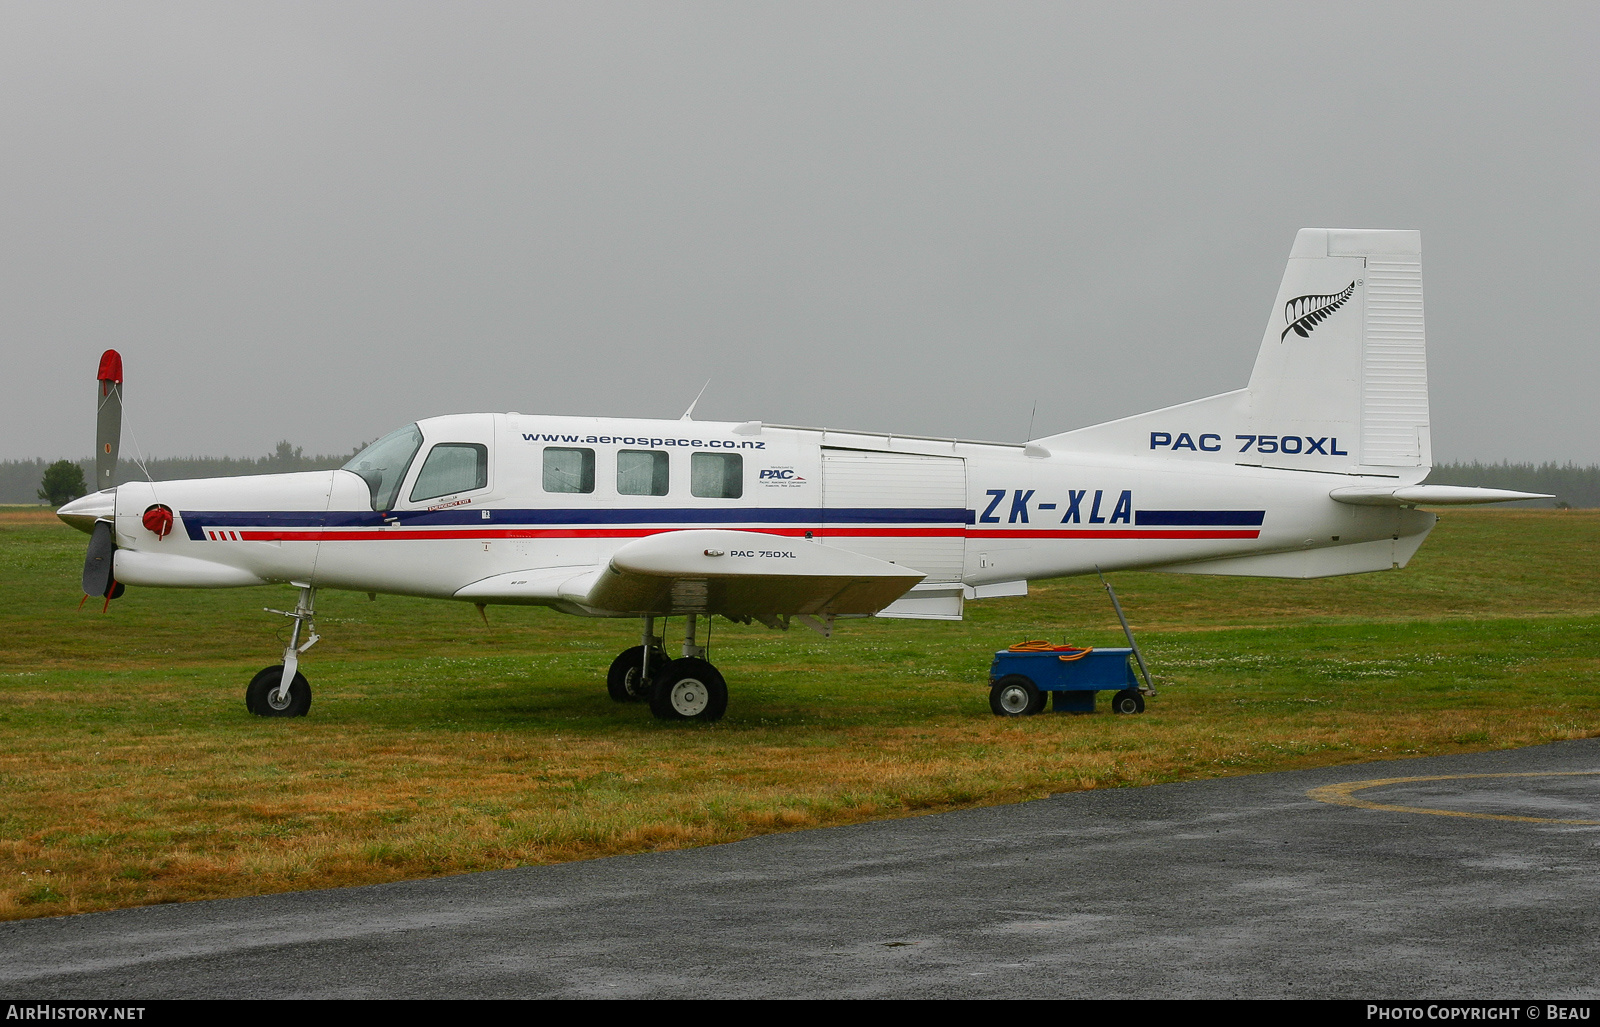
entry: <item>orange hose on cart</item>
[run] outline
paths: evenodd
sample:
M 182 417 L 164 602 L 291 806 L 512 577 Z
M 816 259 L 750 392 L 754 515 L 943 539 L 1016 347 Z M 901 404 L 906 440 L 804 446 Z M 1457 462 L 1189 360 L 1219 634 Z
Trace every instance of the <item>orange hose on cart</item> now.
M 1042 639 L 1035 639 L 1011 645 L 1008 650 L 1012 652 L 1055 652 L 1059 653 L 1058 659 L 1064 662 L 1068 662 L 1080 659 L 1092 652 L 1094 647 L 1079 647 L 1068 645 L 1059 646 Z

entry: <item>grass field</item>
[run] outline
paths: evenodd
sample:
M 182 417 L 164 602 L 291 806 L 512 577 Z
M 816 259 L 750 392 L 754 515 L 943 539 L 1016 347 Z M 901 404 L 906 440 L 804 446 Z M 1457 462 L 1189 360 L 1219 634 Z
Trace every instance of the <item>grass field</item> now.
M 1091 578 L 1035 583 L 1031 597 L 971 603 L 964 623 L 844 621 L 834 639 L 718 624 L 713 653 L 733 692 L 727 719 L 713 726 L 657 723 L 642 706 L 609 703 L 602 678 L 614 654 L 635 641 L 636 622 L 587 621 L 533 609 L 493 608 L 486 627 L 470 605 L 335 593 L 319 595 L 321 642 L 302 664 L 316 694 L 309 718 L 263 721 L 244 711 L 243 684 L 280 654 L 288 622 L 260 610 L 293 602 L 289 588 L 201 592 L 132 589 L 103 616 L 96 602 L 79 611 L 77 584 L 86 538 L 37 508 L 0 512 L 0 918 L 31 917 L 142 904 L 384 881 L 727 841 L 760 833 L 1026 799 L 1049 793 L 1525 744 L 1600 734 L 1600 511 L 1449 512 L 1406 571 L 1306 582 L 1125 573 L 1114 578 L 1162 689 L 1144 716 L 1046 716 L 1001 721 L 988 714 L 985 680 L 991 651 L 1034 636 L 1097 645 L 1123 644 L 1104 593 Z

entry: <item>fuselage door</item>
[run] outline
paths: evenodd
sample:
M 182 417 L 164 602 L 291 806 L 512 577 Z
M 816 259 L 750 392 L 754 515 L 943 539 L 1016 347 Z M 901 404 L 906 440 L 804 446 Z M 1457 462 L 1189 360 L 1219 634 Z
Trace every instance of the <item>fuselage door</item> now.
M 963 569 L 966 510 L 966 472 L 963 458 L 823 448 L 824 541 L 828 544 L 924 572 L 930 582 L 959 580 Z

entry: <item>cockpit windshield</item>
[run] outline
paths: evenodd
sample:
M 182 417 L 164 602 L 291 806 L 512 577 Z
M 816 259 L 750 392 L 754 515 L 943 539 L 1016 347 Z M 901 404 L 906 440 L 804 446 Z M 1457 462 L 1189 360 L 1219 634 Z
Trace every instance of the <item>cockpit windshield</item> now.
M 422 434 L 415 424 L 410 424 L 384 436 L 355 455 L 343 468 L 361 476 L 368 483 L 373 510 L 381 512 L 389 510 L 393 504 L 410 463 L 420 448 L 423 440 Z

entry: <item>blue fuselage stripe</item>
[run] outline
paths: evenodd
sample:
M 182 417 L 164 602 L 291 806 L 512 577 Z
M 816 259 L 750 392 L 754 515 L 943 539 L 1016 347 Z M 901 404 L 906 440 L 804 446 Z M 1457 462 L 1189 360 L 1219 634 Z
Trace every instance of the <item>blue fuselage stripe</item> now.
M 887 525 L 972 524 L 974 511 L 965 509 L 823 508 L 627 509 L 533 509 L 461 508 L 446 510 L 395 511 L 385 514 L 369 511 L 181 511 L 181 517 L 189 538 L 203 542 L 206 529 L 271 528 L 377 528 L 386 523 L 414 527 L 473 526 L 482 527 L 609 525 L 670 525 L 693 526 L 740 525 Z M 1264 523 L 1265 510 L 1140 510 L 1135 512 L 1134 524 L 1152 527 L 1260 526 Z
M 1135 524 L 1143 526 L 1259 526 L 1263 524 L 1265 511 L 1234 510 L 1138 510 L 1135 515 Z
M 181 515 L 190 539 L 203 540 L 205 528 L 376 528 L 387 522 L 416 527 L 461 525 L 486 526 L 658 525 L 795 524 L 968 524 L 972 512 L 957 508 L 902 509 L 884 508 L 804 508 L 648 509 L 542 509 L 460 508 L 436 511 L 395 511 L 385 514 L 367 511 L 181 511 Z

